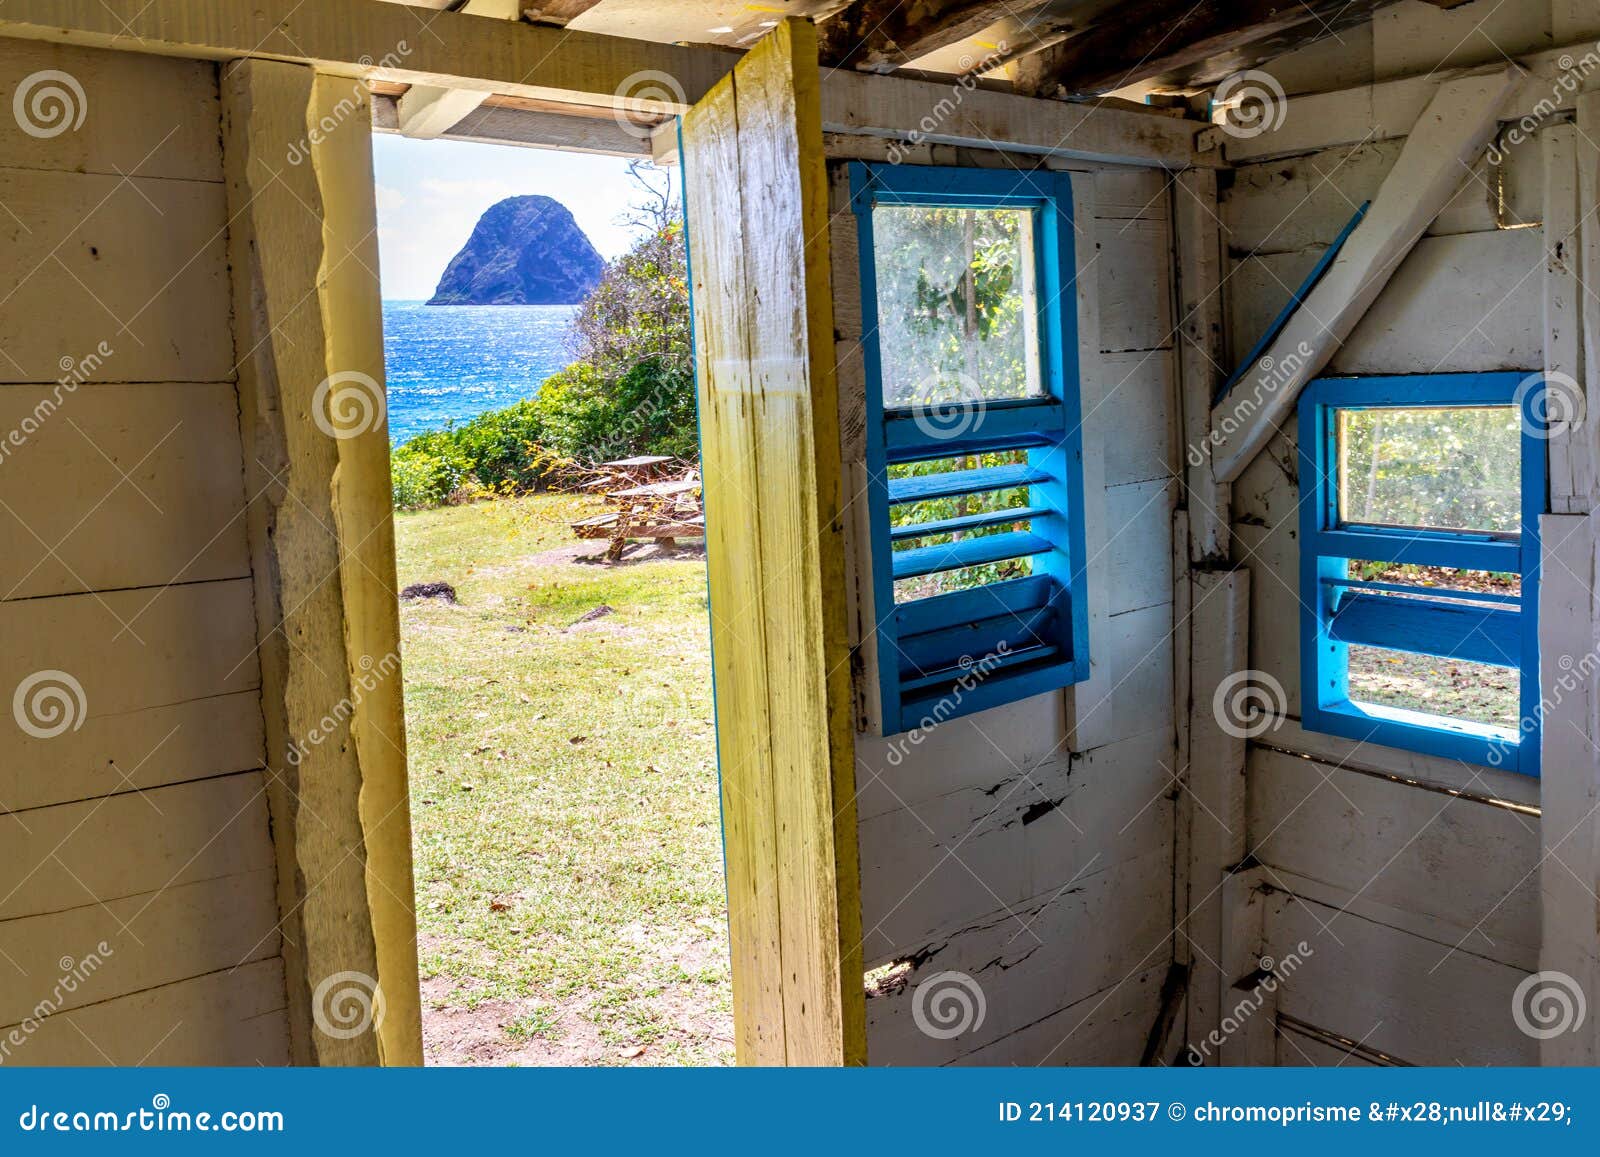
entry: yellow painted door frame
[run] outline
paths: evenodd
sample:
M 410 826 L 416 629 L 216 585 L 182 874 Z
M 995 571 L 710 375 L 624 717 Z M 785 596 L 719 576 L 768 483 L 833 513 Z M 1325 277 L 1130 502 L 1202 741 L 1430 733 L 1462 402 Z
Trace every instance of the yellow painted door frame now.
M 839 1065 L 865 1063 L 859 884 L 841 509 L 842 492 L 819 74 L 814 26 L 788 18 L 760 42 L 684 117 L 681 128 L 708 535 L 710 605 L 738 1060 L 747 1064 Z

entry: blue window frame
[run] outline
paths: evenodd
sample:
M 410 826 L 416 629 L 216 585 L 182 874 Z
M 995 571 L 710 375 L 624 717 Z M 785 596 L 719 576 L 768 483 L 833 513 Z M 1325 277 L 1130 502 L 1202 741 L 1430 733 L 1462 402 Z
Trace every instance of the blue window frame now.
M 857 164 L 851 165 L 852 204 L 858 224 L 867 398 L 868 510 L 883 734 L 889 735 L 1064 687 L 1087 678 L 1089 672 L 1072 190 L 1067 174 Z M 1006 285 L 1025 280 L 1027 289 L 1009 298 L 1026 368 L 1027 390 L 992 397 L 992 382 L 968 381 L 968 395 L 943 402 L 906 404 L 904 391 L 886 394 L 886 366 L 904 369 L 905 350 L 889 346 L 903 332 L 895 318 L 881 317 L 876 243 L 894 243 L 888 220 L 875 235 L 875 211 L 908 207 L 1013 211 L 1015 257 Z M 961 574 L 943 594 L 897 596 L 897 582 Z M 929 502 L 954 498 L 954 512 L 927 518 Z M 997 567 L 1028 571 L 1011 578 Z
M 1299 403 L 1302 714 L 1305 728 L 1538 776 L 1540 735 L 1537 611 L 1540 551 L 1539 518 L 1546 508 L 1546 443 L 1540 375 L 1494 373 L 1322 379 L 1309 384 Z M 1377 434 L 1369 434 L 1370 474 L 1354 480 L 1368 488 L 1365 496 L 1349 497 L 1342 423 L 1370 422 L 1384 411 L 1444 411 L 1462 409 L 1485 410 L 1507 435 L 1499 440 L 1520 467 L 1510 502 L 1497 518 L 1466 526 L 1461 519 L 1445 527 L 1374 517 L 1370 488 L 1379 485 Z M 1353 646 L 1511 668 L 1518 673 L 1518 720 L 1508 726 L 1351 699 L 1349 650 Z M 1520 575 L 1518 592 L 1365 580 L 1352 575 L 1351 559 Z M 1460 447 L 1461 454 L 1490 454 L 1487 446 Z M 1421 468 L 1445 470 L 1451 462 L 1423 463 Z

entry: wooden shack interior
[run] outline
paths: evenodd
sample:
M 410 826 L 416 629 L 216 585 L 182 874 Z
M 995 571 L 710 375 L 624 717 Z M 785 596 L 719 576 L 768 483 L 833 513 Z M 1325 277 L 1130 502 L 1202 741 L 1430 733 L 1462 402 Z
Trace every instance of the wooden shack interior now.
M 682 167 L 692 277 L 738 1058 L 755 1064 L 1600 1064 L 1599 1015 L 1548 1032 L 1539 999 L 1600 1000 L 1600 604 L 1596 584 L 1600 427 L 1584 404 L 1600 374 L 1600 7 L 1591 1 L 804 0 L 753 6 L 713 0 L 5 0 L 0 18 L 0 556 L 0 967 L 0 1061 L 28 1064 L 419 1064 L 422 1058 L 371 149 L 373 131 L 635 155 Z M 1020 215 L 1015 251 L 1029 309 L 1026 394 L 965 393 L 903 408 L 886 318 L 914 313 L 874 243 L 927 206 Z M 1510 413 L 1511 522 L 1369 527 L 1337 492 L 1360 414 L 1456 412 Z M 1342 661 L 1352 646 L 1423 655 L 1421 681 L 1493 659 L 1522 679 L 1510 727 L 1442 723 L 1414 710 L 1352 708 Z M 892 508 L 1006 485 L 1027 496 L 997 545 L 981 515 L 917 553 Z M 917 575 L 991 564 L 1007 551 L 1033 560 L 1027 577 L 926 607 L 898 592 Z M 1422 592 L 1350 560 L 1511 575 L 1513 593 Z M 365 999 L 357 1032 L 325 1006 Z

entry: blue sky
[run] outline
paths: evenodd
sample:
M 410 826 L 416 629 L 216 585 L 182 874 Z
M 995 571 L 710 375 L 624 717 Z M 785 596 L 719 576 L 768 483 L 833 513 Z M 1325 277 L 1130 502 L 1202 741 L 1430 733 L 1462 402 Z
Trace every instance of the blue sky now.
M 394 300 L 430 298 L 447 263 L 465 243 L 482 212 L 498 201 L 514 195 L 545 194 L 565 204 L 601 254 L 609 260 L 627 249 L 636 233 L 617 221 L 637 195 L 626 174 L 626 161 L 619 158 L 447 141 L 423 141 L 387 134 L 373 137 L 384 298 Z

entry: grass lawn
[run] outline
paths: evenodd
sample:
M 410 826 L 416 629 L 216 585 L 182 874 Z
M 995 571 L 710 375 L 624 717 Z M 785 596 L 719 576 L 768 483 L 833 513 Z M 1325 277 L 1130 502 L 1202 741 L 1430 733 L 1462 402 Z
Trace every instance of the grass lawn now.
M 703 560 L 696 558 L 604 566 L 574 561 L 605 546 L 574 541 L 566 523 L 599 508 L 593 499 L 546 495 L 396 516 L 400 584 L 440 581 L 454 585 L 460 605 L 430 599 L 401 604 L 426 1049 L 429 1064 L 724 1064 L 732 1061 L 731 1005 Z M 611 612 L 577 622 L 603 606 Z

